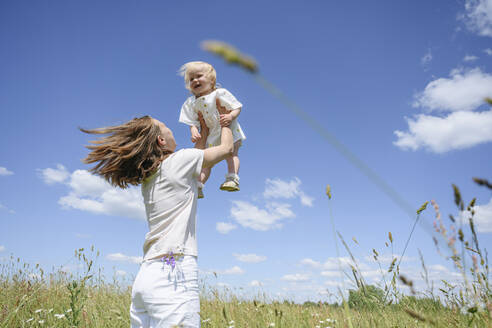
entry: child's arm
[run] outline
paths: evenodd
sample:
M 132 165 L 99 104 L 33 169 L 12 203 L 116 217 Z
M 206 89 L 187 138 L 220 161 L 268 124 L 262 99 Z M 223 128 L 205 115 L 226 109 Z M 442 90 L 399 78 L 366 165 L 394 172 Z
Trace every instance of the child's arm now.
M 193 125 L 191 126 L 190 127 L 191 136 L 191 140 L 194 144 L 195 143 L 202 139 L 201 134 L 199 132 L 197 127 Z
M 230 125 L 231 122 L 239 116 L 241 110 L 241 106 L 240 108 L 233 110 L 230 113 L 226 114 L 221 114 L 220 117 L 219 121 L 221 126 L 226 126 Z

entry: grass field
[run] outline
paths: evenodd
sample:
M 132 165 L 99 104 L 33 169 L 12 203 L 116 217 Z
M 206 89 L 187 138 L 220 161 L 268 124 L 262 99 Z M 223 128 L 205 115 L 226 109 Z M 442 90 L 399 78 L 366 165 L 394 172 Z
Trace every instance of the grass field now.
M 452 261 L 456 271 L 461 273 L 462 282 L 445 282 L 438 295 L 432 292 L 414 290 L 413 282 L 400 275 L 399 262 L 395 257 L 383 274 L 390 276 L 384 286 L 367 285 L 358 267 L 357 260 L 339 233 L 339 239 L 354 262 L 351 267 L 354 284 L 357 288 L 341 294 L 349 297 L 339 297 L 339 302 L 331 304 L 307 302 L 303 304 L 297 304 L 287 300 L 281 302 L 271 300 L 265 294 L 254 297 L 240 297 L 230 290 L 214 288 L 203 283 L 201 297 L 201 311 L 202 327 L 317 327 L 321 328 L 332 327 L 492 327 L 492 292 L 489 280 L 490 275 L 486 250 L 480 248 L 473 221 L 475 199 L 465 206 L 458 188 L 453 185 L 456 205 L 460 211 L 469 213 L 467 230 L 453 219 L 448 225 L 442 221 L 438 204 L 431 202 L 435 212 L 435 232 L 442 242 L 440 246 L 447 248 L 447 259 Z M 101 268 L 95 268 L 94 261 L 99 255 L 93 247 L 87 250 L 81 249 L 75 251 L 78 273 L 71 273 L 58 269 L 46 274 L 38 265 L 32 266 L 12 256 L 0 265 L 0 327 L 129 327 L 129 310 L 131 295 L 131 281 L 122 282 L 116 278 L 108 282 Z M 421 212 L 427 209 L 427 203 L 416 211 L 416 223 Z M 402 284 L 410 293 L 404 294 L 399 288 Z M 487 181 L 479 180 L 478 184 L 490 186 Z M 393 237 L 389 232 L 388 243 L 393 243 Z M 376 262 L 378 258 L 378 252 L 373 250 Z

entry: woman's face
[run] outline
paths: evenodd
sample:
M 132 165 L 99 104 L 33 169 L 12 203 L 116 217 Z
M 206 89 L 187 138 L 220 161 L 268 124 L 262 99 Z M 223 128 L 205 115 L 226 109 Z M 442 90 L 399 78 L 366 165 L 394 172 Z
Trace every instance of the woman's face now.
M 163 123 L 155 119 L 154 118 L 154 123 L 158 125 L 160 129 L 161 133 L 161 134 L 158 138 L 158 143 L 165 149 L 173 152 L 176 148 L 176 144 L 172 131 Z

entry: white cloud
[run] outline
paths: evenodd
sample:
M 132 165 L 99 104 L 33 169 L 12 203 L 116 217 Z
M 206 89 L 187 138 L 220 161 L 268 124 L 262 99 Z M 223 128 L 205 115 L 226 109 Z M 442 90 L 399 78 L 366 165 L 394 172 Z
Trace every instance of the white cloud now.
M 378 262 L 382 264 L 390 264 L 393 260 L 395 257 L 399 262 L 400 260 L 401 255 L 397 254 L 392 254 L 394 255 L 388 254 L 379 254 L 378 258 Z M 402 260 L 401 261 L 402 263 L 415 261 L 417 259 L 414 257 L 404 256 Z M 372 255 L 370 256 L 366 256 L 364 259 L 369 262 L 376 262 L 376 261 Z
M 237 226 L 231 223 L 223 222 L 217 222 L 216 225 L 216 229 L 219 233 L 226 234 L 233 230 L 237 228 Z
M 310 258 L 305 258 L 300 261 L 301 265 L 308 266 L 310 266 L 314 268 L 320 268 L 322 267 L 321 263 Z
M 302 192 L 301 191 L 299 195 L 301 203 L 301 204 L 305 206 L 312 207 L 313 205 L 314 198 L 311 197 Z
M 484 205 L 474 205 L 475 216 L 474 214 L 473 219 L 476 229 L 476 231 L 482 233 L 492 233 L 492 199 L 490 199 L 489 203 Z M 463 220 L 463 224 L 467 225 L 469 223 L 468 219 L 471 215 L 467 211 L 466 213 L 462 213 L 461 218 Z
M 466 13 L 461 17 L 465 22 L 466 26 L 472 31 L 482 36 L 492 36 L 492 0 L 466 0 L 465 5 L 465 9 Z
M 343 273 L 339 271 L 322 271 L 320 274 L 323 276 L 331 278 L 339 278 L 343 276 Z
M 113 253 L 107 255 L 106 258 L 107 259 L 111 261 L 125 262 L 130 263 L 140 264 L 144 258 L 136 256 L 131 256 L 125 255 L 121 253 Z
M 439 78 L 429 83 L 422 92 L 416 94 L 415 97 L 414 107 L 422 107 L 430 110 L 451 111 L 469 111 L 475 109 L 484 103 L 484 98 L 489 97 L 492 89 L 492 75 L 481 71 L 479 68 L 464 70 L 458 69 L 453 70 L 450 74 L 450 78 Z
M 10 209 L 4 205 L 0 203 L 0 210 L 4 210 L 10 213 L 11 214 L 15 214 L 15 211 Z
M 56 169 L 49 168 L 40 170 L 42 179 L 48 184 L 59 183 L 65 184 L 69 189 L 68 194 L 60 198 L 58 202 L 63 208 L 69 209 L 71 208 L 98 214 L 110 215 L 140 219 L 145 219 L 145 211 L 140 190 L 136 187 L 132 187 L 125 189 L 116 188 L 112 186 L 101 177 L 93 175 L 89 172 L 85 170 L 77 170 L 70 174 L 63 165 L 58 164 Z
M 253 280 L 248 284 L 252 287 L 262 287 L 264 284 L 261 282 L 257 280 Z
M 5 247 L 2 245 L 0 245 L 0 252 L 1 252 L 5 251 Z
M 338 270 L 341 268 L 342 270 L 349 269 L 353 265 L 353 261 L 348 257 L 329 257 L 323 264 L 323 269 L 328 270 Z
M 431 49 L 428 49 L 427 53 L 421 58 L 421 63 L 424 67 L 425 66 L 430 63 L 433 57 L 431 51 Z
M 41 177 L 47 185 L 48 184 L 61 183 L 65 181 L 69 176 L 70 174 L 63 165 L 59 164 L 57 164 L 55 170 L 54 168 L 38 169 L 37 171 L 39 172 Z
M 216 285 L 219 287 L 224 288 L 230 288 L 230 284 L 222 282 L 218 282 Z
M 264 261 L 267 259 L 267 258 L 268 257 L 255 254 L 233 254 L 233 255 L 238 261 L 250 263 L 256 263 Z
M 263 195 L 266 198 L 283 198 L 290 199 L 298 196 L 300 200 L 303 205 L 311 207 L 313 206 L 313 198 L 305 194 L 300 188 L 301 180 L 296 177 L 290 181 L 284 181 L 280 179 L 266 179 L 266 186 Z
M 15 174 L 13 172 L 8 170 L 8 169 L 4 167 L 0 167 L 0 176 L 7 176 Z
M 296 273 L 298 274 L 292 274 L 284 275 L 281 279 L 286 281 L 295 282 L 301 282 L 308 281 L 310 278 L 310 276 L 306 274 L 302 274 Z
M 479 205 L 475 206 L 475 212 L 474 221 L 477 227 L 477 231 L 483 233 L 492 233 L 492 198 L 487 205 Z
M 381 270 L 363 270 L 362 272 L 362 276 L 366 279 L 372 279 L 383 276 Z
M 265 231 L 270 229 L 283 227 L 280 221 L 286 219 L 295 217 L 295 215 L 290 208 L 290 204 L 282 203 L 276 203 L 272 202 L 267 204 L 265 209 L 261 209 L 254 205 L 244 201 L 233 201 L 233 205 L 231 209 L 231 215 L 241 226 L 250 228 L 256 230 Z
M 122 270 L 116 270 L 115 275 L 118 276 L 122 277 L 126 276 L 127 272 Z
M 483 143 L 492 141 L 492 110 L 481 112 L 466 112 L 462 111 L 452 113 L 446 117 L 440 117 L 421 114 L 414 119 L 406 118 L 409 128 L 409 132 L 404 132 L 398 130 L 394 132 L 398 139 L 394 144 L 404 150 L 408 149 L 413 150 L 424 148 L 437 153 L 443 153 L 455 149 L 461 149 L 468 148 Z
M 478 60 L 478 57 L 473 55 L 466 55 L 463 59 L 463 61 L 468 62 L 474 61 Z
M 339 271 L 340 267 L 343 270 L 350 269 L 353 265 L 355 268 L 355 265 L 350 257 L 330 257 L 323 263 L 314 260 L 310 258 L 305 258 L 300 261 L 300 265 L 311 267 L 315 269 L 321 269 L 326 270 L 324 275 L 328 275 L 327 271 Z M 359 269 L 368 269 L 369 267 L 364 263 L 358 261 Z
M 438 264 L 433 264 L 435 265 L 430 265 L 428 269 L 434 271 L 438 271 L 447 272 L 450 270 L 442 265 Z
M 222 271 L 218 270 L 215 272 L 225 275 L 230 275 L 243 274 L 244 272 L 245 271 L 238 266 L 234 266 L 230 268 Z
M 484 49 L 484 51 L 487 55 L 491 56 L 492 54 L 492 49 L 490 48 L 486 48 L 488 49 Z
M 68 183 L 74 193 L 80 196 L 102 195 L 109 189 L 115 189 L 101 177 L 92 174 L 86 170 L 75 170 L 71 175 L 70 181 Z

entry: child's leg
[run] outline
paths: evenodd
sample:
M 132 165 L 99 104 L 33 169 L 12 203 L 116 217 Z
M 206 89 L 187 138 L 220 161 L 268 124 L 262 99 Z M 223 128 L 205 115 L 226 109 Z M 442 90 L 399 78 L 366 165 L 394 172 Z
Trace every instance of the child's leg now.
M 226 158 L 228 169 L 228 173 L 226 176 L 226 180 L 220 187 L 221 190 L 232 191 L 240 191 L 239 184 L 239 178 L 238 174 L 240 165 L 238 154 L 238 150 L 241 145 L 241 141 L 234 142 L 234 149 L 233 153 L 230 157 Z
M 233 173 L 237 175 L 239 171 L 240 165 L 240 161 L 238 155 L 238 151 L 241 145 L 241 141 L 240 140 L 234 143 L 234 150 L 232 155 L 226 158 L 227 165 L 228 169 L 228 173 L 231 174 Z

